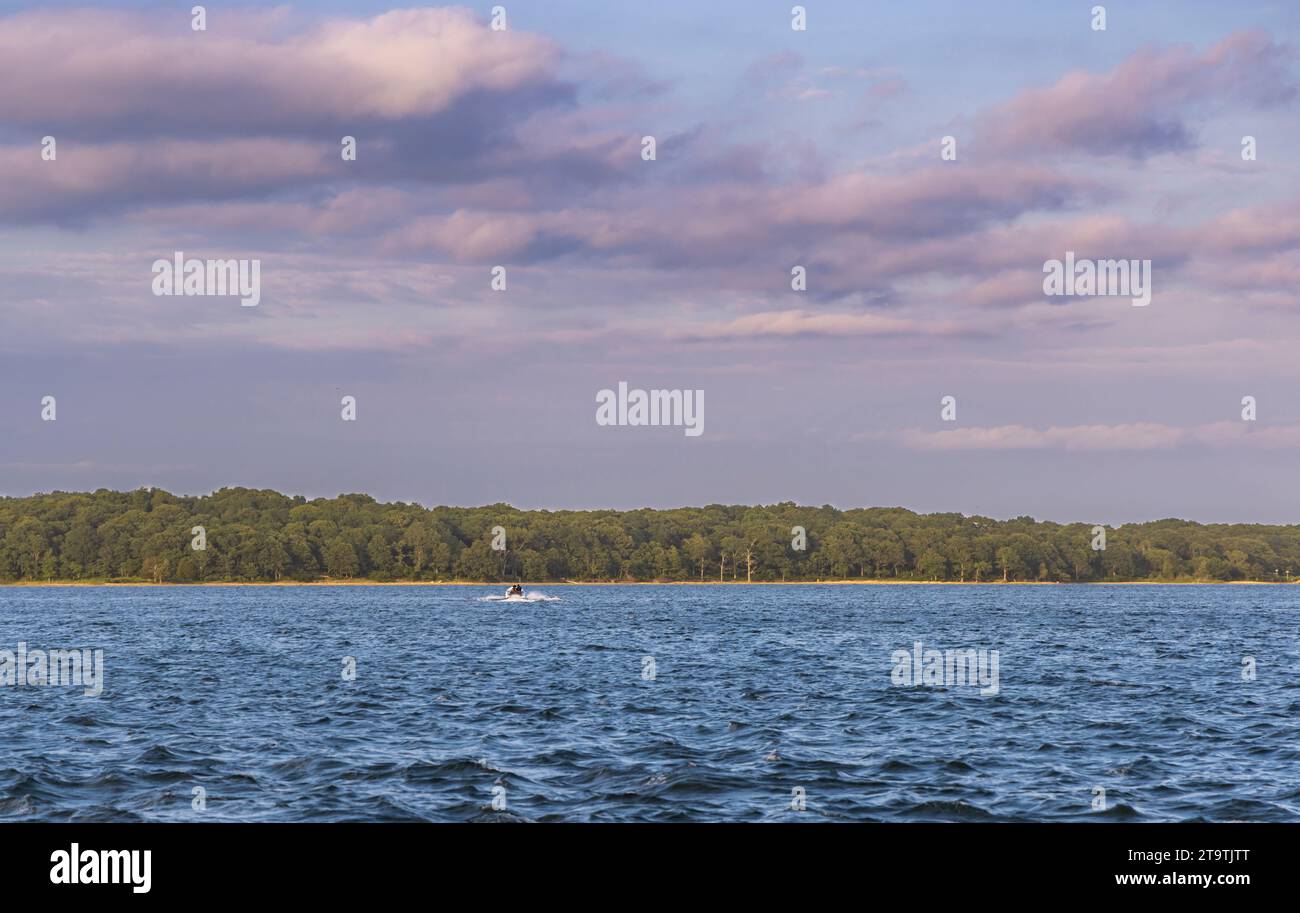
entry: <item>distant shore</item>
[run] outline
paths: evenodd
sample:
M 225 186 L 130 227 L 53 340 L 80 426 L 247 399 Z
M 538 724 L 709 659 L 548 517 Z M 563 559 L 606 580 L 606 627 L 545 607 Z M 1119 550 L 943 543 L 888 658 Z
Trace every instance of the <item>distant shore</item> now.
M 775 581 L 627 581 L 563 581 L 522 583 L 526 587 L 606 586 L 823 586 L 827 585 L 904 586 L 1202 586 L 1247 585 L 1275 586 L 1300 583 L 1300 578 L 1294 581 L 1252 580 L 1228 581 L 1166 581 L 1154 580 L 1073 582 L 1069 581 L 937 581 L 874 579 Z M 0 582 L 0 588 L 109 587 L 350 587 L 443 587 L 452 586 L 509 587 L 511 583 L 462 580 L 446 581 L 383 581 L 364 579 L 339 579 L 311 581 L 272 581 L 250 582 L 241 581 L 163 582 L 119 580 L 26 581 Z
M 537 571 L 551 575 L 551 586 L 635 581 L 637 585 L 740 584 L 740 574 L 756 573 L 768 584 L 880 586 L 971 583 L 1034 585 L 1071 583 L 1154 584 L 1281 583 L 1300 571 L 1300 524 L 1202 524 L 1172 518 L 1110 527 L 1090 522 L 1040 522 L 1024 515 L 1007 520 L 955 513 L 919 514 L 901 507 L 832 508 L 783 502 L 769 505 L 714 505 L 665 509 L 519 510 L 503 503 L 461 508 L 378 501 L 363 493 L 308 499 L 263 489 L 226 488 L 201 496 L 175 495 L 153 487 L 131 491 L 55 492 L 0 500 L 0 571 L 16 582 L 46 585 L 198 585 L 429 586 L 506 584 Z M 859 577 L 837 580 L 816 575 L 855 570 Z M 866 578 L 867 570 L 891 574 L 887 579 Z

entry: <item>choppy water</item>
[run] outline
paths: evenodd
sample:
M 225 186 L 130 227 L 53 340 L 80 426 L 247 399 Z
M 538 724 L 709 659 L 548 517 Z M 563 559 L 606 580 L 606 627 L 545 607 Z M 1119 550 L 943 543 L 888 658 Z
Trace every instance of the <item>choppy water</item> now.
M 0 588 L 0 650 L 102 647 L 106 669 L 103 695 L 86 697 L 80 688 L 0 686 L 0 820 L 809 820 L 983 821 L 1004 820 L 1300 820 L 1300 587 L 969 587 L 947 586 L 625 587 L 553 587 L 561 601 L 519 604 L 480 601 L 493 587 L 182 588 Z M 891 653 L 925 647 L 998 649 L 999 693 L 982 696 L 979 688 L 894 685 Z M 341 677 L 345 656 L 357 658 L 356 680 Z M 1255 681 L 1242 680 L 1245 655 L 1258 664 Z M 193 810 L 194 786 L 206 791 L 206 810 Z M 1092 810 L 1096 787 L 1105 789 L 1105 811 Z M 806 810 L 791 809 L 801 788 Z

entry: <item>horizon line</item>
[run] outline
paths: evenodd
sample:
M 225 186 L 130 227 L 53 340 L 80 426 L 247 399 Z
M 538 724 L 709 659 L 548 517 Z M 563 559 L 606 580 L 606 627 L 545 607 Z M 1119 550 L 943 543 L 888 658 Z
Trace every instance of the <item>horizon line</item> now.
M 710 502 L 706 504 L 682 504 L 666 507 L 639 506 L 635 507 L 519 507 L 507 501 L 497 501 L 478 504 L 429 504 L 416 500 L 392 499 L 386 501 L 362 491 L 342 491 L 333 495 L 314 495 L 282 491 L 276 488 L 228 485 L 200 494 L 174 492 L 159 486 L 142 485 L 132 489 L 120 489 L 103 486 L 93 490 L 74 490 L 56 489 L 21 495 L 0 493 L 0 500 L 24 500 L 62 495 L 93 495 L 103 492 L 126 495 L 141 491 L 161 493 L 173 498 L 210 499 L 223 492 L 239 491 L 269 493 L 288 499 L 302 498 L 307 503 L 338 500 L 350 497 L 365 497 L 381 505 L 400 505 L 430 511 L 441 509 L 476 510 L 504 507 L 520 513 L 630 513 L 646 511 L 660 513 L 682 510 L 702 510 L 714 508 L 770 509 L 788 505 L 795 509 L 816 511 L 828 509 L 841 513 L 857 511 L 903 511 L 919 517 L 958 516 L 965 520 L 987 520 L 998 523 L 1009 523 L 1021 520 L 1064 527 L 1078 525 L 1104 526 L 1111 529 L 1170 522 L 1202 526 L 1252 526 L 1281 528 L 1298 527 L 1300 523 L 1272 523 L 1259 521 L 1197 520 L 1173 515 L 1115 523 L 1084 520 L 1065 521 L 1044 519 L 1025 514 L 1003 517 L 954 509 L 923 511 L 900 505 L 867 505 L 843 507 L 828 503 L 819 505 L 789 500 L 766 502 Z

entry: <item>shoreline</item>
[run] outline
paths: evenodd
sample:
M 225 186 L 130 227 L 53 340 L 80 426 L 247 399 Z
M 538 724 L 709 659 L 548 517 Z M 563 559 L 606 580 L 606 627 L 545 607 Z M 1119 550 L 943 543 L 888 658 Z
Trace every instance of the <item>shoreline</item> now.
M 1243 580 L 1237 581 L 1164 581 L 1154 580 L 1073 582 L 1061 581 L 937 581 L 870 579 L 846 579 L 842 580 L 760 581 L 749 583 L 742 581 L 575 581 L 537 582 L 522 585 L 537 587 L 604 586 L 957 586 L 1286 586 L 1300 581 Z M 226 587 L 507 587 L 509 582 L 463 581 L 380 581 L 364 579 L 309 581 L 199 581 L 191 582 L 113 581 L 24 581 L 0 582 L 0 588 L 145 587 L 155 588 Z

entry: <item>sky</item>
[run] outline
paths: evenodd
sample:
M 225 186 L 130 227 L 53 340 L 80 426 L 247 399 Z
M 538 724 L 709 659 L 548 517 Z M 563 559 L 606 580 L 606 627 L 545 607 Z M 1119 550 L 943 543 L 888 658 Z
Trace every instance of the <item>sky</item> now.
M 421 8 L 338 0 L 278 6 L 206 3 L 206 29 L 194 30 L 189 4 L 0 4 L 0 494 L 154 486 L 193 495 L 236 484 L 316 497 L 361 491 L 382 500 L 555 509 L 794 501 L 1115 524 L 1168 517 L 1225 522 L 1300 523 L 1300 338 L 1300 6 L 1286 2 L 1106 2 L 1105 30 L 1095 28 L 1094 2 L 806 2 L 806 30 L 792 29 L 791 2 L 618 4 L 554 0 Z M 703 431 L 597 423 L 597 393 L 618 386 L 703 392 Z M 1046 294 L 1043 265 L 1069 253 L 1080 259 L 1150 261 L 1151 304 L 1135 308 L 1127 296 Z M 260 303 L 247 308 L 233 295 L 156 295 L 154 263 L 184 257 L 259 261 Z M 355 161 L 341 155 L 342 137 L 356 137 Z

